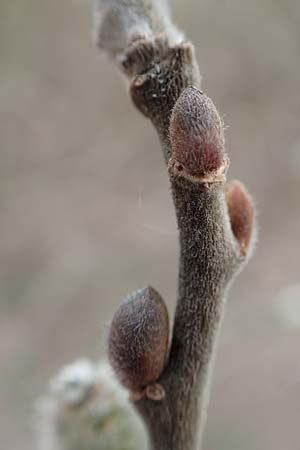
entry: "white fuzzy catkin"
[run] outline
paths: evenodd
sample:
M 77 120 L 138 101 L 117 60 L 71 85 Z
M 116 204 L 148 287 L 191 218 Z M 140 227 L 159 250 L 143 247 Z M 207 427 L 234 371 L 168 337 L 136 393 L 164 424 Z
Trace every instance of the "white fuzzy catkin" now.
M 128 42 L 137 36 L 150 38 L 155 34 L 163 32 L 168 36 L 170 43 L 175 44 L 183 41 L 183 34 L 172 23 L 169 10 L 169 2 L 166 0 L 94 0 L 94 23 L 93 38 L 96 44 L 109 55 L 113 57 L 120 56 L 128 46 Z
M 128 393 L 118 384 L 107 362 L 102 362 L 97 364 L 85 359 L 81 359 L 64 368 L 51 380 L 47 396 L 38 403 L 38 412 L 37 431 L 38 435 L 37 450 L 145 450 L 147 445 L 146 431 L 140 419 L 128 400 Z

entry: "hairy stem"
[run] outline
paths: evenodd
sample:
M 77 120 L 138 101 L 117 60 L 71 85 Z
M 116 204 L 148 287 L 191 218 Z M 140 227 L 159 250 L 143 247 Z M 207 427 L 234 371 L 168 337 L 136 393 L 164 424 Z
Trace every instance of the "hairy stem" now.
M 241 261 L 238 255 L 236 245 L 230 226 L 222 183 L 218 182 L 207 184 L 201 182 L 187 180 L 182 174 L 177 172 L 176 165 L 170 164 L 170 170 L 173 196 L 177 217 L 180 241 L 180 256 L 178 298 L 174 322 L 173 337 L 168 365 L 159 380 L 166 392 L 165 400 L 157 405 L 145 398 L 136 404 L 151 428 L 152 448 L 157 450 L 168 449 L 174 450 L 199 448 L 201 433 L 205 422 L 210 368 L 213 358 L 217 334 L 223 314 L 226 293 L 229 284 Z

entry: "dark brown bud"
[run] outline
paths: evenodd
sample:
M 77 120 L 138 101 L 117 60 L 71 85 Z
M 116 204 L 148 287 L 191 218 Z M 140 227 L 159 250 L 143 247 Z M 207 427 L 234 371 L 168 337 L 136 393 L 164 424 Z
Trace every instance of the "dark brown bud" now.
M 222 165 L 225 156 L 224 145 L 224 128 L 223 123 L 212 101 L 204 94 L 199 90 L 193 87 L 189 87 L 184 90 L 178 99 L 173 109 L 170 124 L 170 137 L 173 155 L 176 161 L 183 165 L 186 170 L 192 175 L 204 175 L 218 171 Z
M 227 185 L 226 190 L 226 196 L 232 231 L 239 243 L 242 255 L 246 256 L 251 248 L 254 240 L 254 209 L 253 200 L 243 184 L 239 180 L 234 180 Z
M 161 296 L 151 287 L 147 287 L 134 293 L 124 301 L 115 314 L 111 325 L 108 344 L 109 359 L 111 364 L 122 384 L 133 391 L 137 391 L 154 382 L 158 379 L 165 365 L 168 353 L 169 329 L 169 321 L 167 308 Z

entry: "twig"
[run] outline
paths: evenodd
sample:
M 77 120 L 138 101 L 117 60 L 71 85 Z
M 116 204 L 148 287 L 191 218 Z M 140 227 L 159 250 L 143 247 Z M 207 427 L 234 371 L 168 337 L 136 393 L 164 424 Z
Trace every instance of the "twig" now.
M 236 181 L 226 186 L 226 174 L 229 164 L 224 145 L 224 126 L 212 101 L 200 91 L 200 78 L 193 47 L 172 24 L 165 2 L 141 0 L 100 1 L 101 17 L 97 15 L 97 31 L 98 43 L 118 64 L 130 80 L 130 95 L 137 108 L 150 119 L 158 132 L 168 170 L 179 230 L 180 250 L 178 289 L 178 298 L 169 353 L 165 343 L 169 328 L 166 309 L 159 294 L 151 287 L 136 292 L 121 306 L 112 323 L 109 340 L 109 354 L 111 363 L 120 379 L 132 392 L 132 398 L 148 426 L 152 450 L 192 450 L 199 448 L 205 419 L 212 362 L 228 289 L 235 275 L 242 269 L 252 252 L 255 235 L 253 204 L 251 198 L 242 184 Z

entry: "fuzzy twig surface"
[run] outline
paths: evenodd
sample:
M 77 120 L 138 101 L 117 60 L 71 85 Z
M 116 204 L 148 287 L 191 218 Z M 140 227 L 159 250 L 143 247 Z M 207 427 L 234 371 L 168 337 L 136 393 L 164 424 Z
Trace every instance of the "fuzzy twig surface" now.
M 170 340 L 168 314 L 163 300 L 155 290 L 149 287 L 134 293 L 123 303 L 112 321 L 109 339 L 109 355 L 111 363 L 122 383 L 131 390 L 133 401 L 146 422 L 152 450 L 194 450 L 200 448 L 208 398 L 211 369 L 228 289 L 236 274 L 242 269 L 252 252 L 255 233 L 252 199 L 241 182 L 235 181 L 226 185 L 226 175 L 229 163 L 225 148 L 223 123 L 213 103 L 200 89 L 200 77 L 193 46 L 171 22 L 167 2 L 155 0 L 100 0 L 98 4 L 95 35 L 98 45 L 118 64 L 129 80 L 131 97 L 138 110 L 151 120 L 159 136 L 168 172 L 178 225 L 180 248 L 178 286 L 178 296 L 172 335 Z

